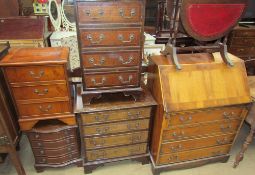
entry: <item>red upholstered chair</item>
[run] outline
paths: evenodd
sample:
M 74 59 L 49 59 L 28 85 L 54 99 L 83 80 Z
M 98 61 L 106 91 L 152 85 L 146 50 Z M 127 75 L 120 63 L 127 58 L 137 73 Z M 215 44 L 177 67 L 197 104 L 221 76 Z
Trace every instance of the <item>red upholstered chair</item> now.
M 177 53 L 179 51 L 185 51 L 216 50 L 220 51 L 224 62 L 233 67 L 233 63 L 228 59 L 227 54 L 227 48 L 226 43 L 228 34 L 241 18 L 245 11 L 249 0 L 167 0 L 168 15 L 170 19 L 170 38 L 165 51 L 162 53 L 167 54 L 171 54 L 173 60 L 176 65 L 177 69 L 182 69 L 178 62 Z M 176 39 L 178 33 L 183 33 L 188 35 L 192 37 L 201 43 L 209 42 L 214 41 L 210 46 L 206 45 L 202 45 L 189 47 L 176 47 Z

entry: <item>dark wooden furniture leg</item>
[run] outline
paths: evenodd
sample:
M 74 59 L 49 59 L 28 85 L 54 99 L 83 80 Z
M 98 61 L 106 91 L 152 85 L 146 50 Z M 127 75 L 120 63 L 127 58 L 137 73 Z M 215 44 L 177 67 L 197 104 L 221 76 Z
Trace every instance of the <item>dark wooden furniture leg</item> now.
M 18 174 L 19 175 L 26 175 L 25 171 L 22 165 L 18 155 L 17 154 L 16 150 L 14 146 L 12 146 L 8 149 L 10 149 L 9 154 L 10 158 L 12 162 L 15 167 Z

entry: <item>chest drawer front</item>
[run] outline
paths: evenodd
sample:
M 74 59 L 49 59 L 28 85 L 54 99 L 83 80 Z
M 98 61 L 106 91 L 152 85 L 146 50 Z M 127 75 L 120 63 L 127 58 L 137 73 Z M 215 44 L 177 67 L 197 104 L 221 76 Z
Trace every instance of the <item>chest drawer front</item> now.
M 254 56 L 255 54 L 255 47 L 230 47 L 228 50 L 229 52 L 237 56 Z
M 105 46 L 140 46 L 140 42 L 141 28 L 115 28 L 111 29 L 80 29 L 80 38 L 82 46 L 82 47 L 86 47 Z
M 130 51 L 120 52 L 116 51 L 118 52 L 93 53 L 89 54 L 83 54 L 82 58 L 83 60 L 83 64 L 84 68 L 90 69 L 95 68 L 100 68 L 119 67 L 124 67 L 139 66 L 140 61 L 141 57 L 140 51 Z
M 244 30 L 234 30 L 233 33 L 234 36 L 239 37 L 255 37 L 255 31 L 253 30 L 246 30 L 248 31 Z
M 145 118 L 150 118 L 151 107 L 146 107 L 144 108 L 138 108 L 122 110 L 110 111 L 99 112 L 86 114 L 82 114 L 81 117 L 83 125 L 93 124 L 100 123 L 110 122 L 114 121 L 129 120 Z
M 230 107 L 228 108 L 222 108 L 210 110 L 201 111 L 193 112 L 188 113 L 188 112 L 183 113 L 179 113 L 172 115 L 167 115 L 167 117 L 168 127 L 174 126 L 175 125 L 190 124 L 206 122 L 216 120 L 221 120 L 226 119 L 226 120 L 238 118 L 241 119 L 241 114 L 243 110 L 243 108 L 241 107 Z
M 78 150 L 77 145 L 69 145 L 67 146 L 62 148 L 56 149 L 50 149 L 34 148 L 33 151 L 34 155 L 37 156 L 52 157 L 63 156 L 61 155 L 71 154 L 73 151 L 78 152 Z
M 73 153 L 60 157 L 61 156 L 53 157 L 35 157 L 35 160 L 36 164 L 45 164 L 56 165 L 70 162 L 70 161 L 80 158 L 79 153 L 77 152 L 73 152 Z
M 104 137 L 99 137 L 85 138 L 84 140 L 86 147 L 86 149 L 91 149 L 107 147 L 112 146 L 117 146 L 131 144 L 146 142 L 147 142 L 148 136 L 148 131 L 143 131 L 141 132 L 137 132 L 125 134 L 115 135 Z
M 62 83 L 60 84 L 42 85 L 36 86 L 32 86 L 12 87 L 12 89 L 14 96 L 16 100 L 20 100 L 37 99 L 45 98 L 60 97 L 68 97 L 68 94 L 67 87 L 66 83 Z
M 117 87 L 134 86 L 138 86 L 139 80 L 139 75 L 137 71 L 135 72 L 128 72 L 110 73 L 91 74 L 88 74 L 84 75 L 85 84 L 85 88 L 88 89 L 103 88 L 112 87 L 110 88 Z
M 65 69 L 63 65 L 58 65 L 56 66 L 36 66 L 16 67 L 11 67 L 5 68 L 5 72 L 10 83 L 29 82 L 49 81 L 60 80 L 65 80 Z
M 19 112 L 21 118 L 32 117 L 32 116 L 36 117 L 39 115 L 41 116 L 46 115 L 50 115 L 55 114 L 53 115 L 60 114 L 67 114 L 71 113 L 71 111 L 69 101 L 59 101 L 57 102 L 40 103 L 26 104 L 18 104 L 18 108 Z
M 172 141 L 188 139 L 192 139 L 196 138 L 201 137 L 218 134 L 219 135 L 220 134 L 235 133 L 238 129 L 240 125 L 241 121 L 242 120 L 231 120 L 227 121 L 221 121 L 209 122 L 201 124 L 193 125 L 189 125 L 178 127 L 172 128 L 163 132 L 163 140 L 166 141 Z
M 146 153 L 147 149 L 147 144 L 143 143 L 145 144 L 139 144 L 135 145 L 118 147 L 114 148 L 103 149 L 90 151 L 87 151 L 85 156 L 86 156 L 87 161 L 93 161 L 97 160 L 110 159 L 114 158 L 131 156 L 136 155 L 142 154 Z
M 223 145 L 225 146 L 220 146 L 208 148 L 194 150 L 182 152 L 171 154 L 161 155 L 159 158 L 158 164 L 167 164 L 181 162 L 198 159 L 209 157 L 214 157 L 216 156 L 228 154 L 230 150 L 231 146 L 232 145 Z
M 81 2 L 77 3 L 78 15 L 79 20 L 79 24 L 96 23 L 141 23 L 142 18 L 141 9 L 141 5 L 142 5 L 140 1 L 136 1 L 131 3 L 125 2 Z
M 112 124 L 104 124 L 93 126 L 85 126 L 83 127 L 83 131 L 85 136 L 96 135 L 112 134 L 120 132 L 132 132 L 132 131 L 148 129 L 149 127 L 149 119 L 144 119 L 142 120 L 131 121 L 125 122 L 120 122 Z
M 222 135 L 210 137 L 204 137 L 202 138 L 182 141 L 178 141 L 163 143 L 161 146 L 161 154 L 173 153 L 190 150 L 201 148 L 216 146 L 224 145 L 232 143 L 235 137 L 235 134 L 230 134 L 226 135 Z
M 72 137 L 72 135 L 75 133 L 72 133 L 68 134 L 68 136 L 64 135 L 64 136 L 59 135 L 56 137 L 60 138 L 58 137 L 64 137 L 64 139 L 60 140 L 53 140 L 57 138 L 52 138 L 52 140 L 48 141 L 40 140 L 36 140 L 30 141 L 32 148 L 37 148 L 52 149 L 56 149 L 61 147 L 66 146 L 70 144 L 77 144 L 77 140 L 76 137 Z M 31 136 L 33 140 L 34 138 L 35 140 L 35 136 Z M 49 139 L 50 138 L 46 139 L 49 140 Z
M 245 38 L 239 37 L 241 38 L 233 38 L 231 44 L 231 46 L 245 46 L 249 47 L 249 46 L 251 47 L 255 45 L 255 37 L 253 38 Z

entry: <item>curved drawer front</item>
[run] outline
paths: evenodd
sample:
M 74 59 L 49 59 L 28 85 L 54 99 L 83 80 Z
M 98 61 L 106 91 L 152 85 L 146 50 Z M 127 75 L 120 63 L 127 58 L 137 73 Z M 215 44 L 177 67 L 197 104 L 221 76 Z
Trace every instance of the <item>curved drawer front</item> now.
M 89 161 L 93 161 L 97 160 L 110 159 L 114 158 L 131 156 L 136 155 L 142 154 L 146 153 L 147 148 L 147 144 L 136 144 L 138 145 L 126 146 L 119 147 L 113 148 L 104 149 L 89 151 L 87 151 L 85 156 L 88 162 Z
M 48 81 L 61 80 L 65 81 L 66 77 L 65 76 L 65 67 L 62 65 L 58 65 L 60 66 L 28 66 L 22 67 L 24 66 L 18 67 L 9 67 L 5 68 L 5 71 L 9 82 L 12 83 L 29 82 L 33 82 Z
M 92 124 L 102 123 L 116 121 L 127 120 L 131 120 L 145 118 L 150 118 L 150 116 L 151 108 L 149 107 L 145 108 L 138 108 L 122 110 L 110 111 L 99 112 L 86 114 L 81 114 L 81 117 L 83 125 L 87 125 Z
M 115 146 L 131 144 L 146 142 L 147 142 L 148 136 L 148 131 L 141 131 L 143 132 L 138 132 L 125 134 L 113 135 L 105 137 L 99 137 L 85 138 L 84 140 L 86 147 L 86 149 L 91 149 L 107 147 L 111 146 Z
M 96 23 L 141 23 L 142 19 L 141 9 L 142 3 L 141 1 L 135 1 L 130 3 L 126 2 L 78 2 L 77 4 L 78 8 L 77 13 L 79 21 L 79 24 Z
M 99 53 L 101 52 L 95 53 L 87 53 L 82 55 L 83 63 L 84 68 L 89 69 L 96 68 L 100 68 L 119 67 L 124 67 L 139 66 L 141 57 L 140 51 L 126 51 L 120 52 L 116 51 L 118 52 L 107 52 Z
M 17 86 L 13 86 L 12 89 L 14 96 L 16 100 L 20 100 L 37 99 L 45 98 L 60 97 L 68 97 L 68 94 L 67 87 L 66 83 L 62 83 L 58 84 L 43 85 L 33 86 L 23 86 L 21 87 Z
M 255 54 L 255 47 L 231 47 L 228 49 L 228 53 L 229 52 L 237 56 L 243 57 L 242 56 L 246 57 L 249 56 L 254 56 Z
M 123 46 L 140 46 L 141 30 L 141 28 L 115 28 L 111 29 L 80 29 L 80 38 L 82 46 L 82 47 L 109 46 L 118 46 L 116 47 Z
M 34 148 L 33 151 L 34 155 L 36 156 L 53 157 L 62 156 L 68 154 L 70 154 L 75 151 L 75 152 L 79 152 L 78 151 L 77 145 L 68 145 L 68 146 L 58 149 L 46 149 Z
M 61 156 L 53 157 L 35 157 L 35 160 L 36 164 L 44 164 L 55 165 L 67 163 L 73 160 L 81 158 L 80 157 L 80 156 L 78 152 L 75 152 L 71 153 L 71 154 L 60 157 Z
M 34 140 L 30 141 L 32 148 L 41 148 L 54 149 L 69 145 L 69 144 L 73 144 L 73 143 L 77 144 L 77 140 L 76 137 L 73 136 L 74 133 L 69 133 L 68 136 L 63 135 L 65 136 L 58 135 L 58 139 L 63 139 L 61 140 L 57 140 L 53 138 L 54 139 L 49 141 L 39 140 Z M 32 139 L 34 139 L 34 136 L 32 136 Z M 60 137 L 64 137 L 64 139 L 62 138 Z
M 104 89 L 108 87 L 110 88 L 117 87 L 133 86 L 138 86 L 139 80 L 139 74 L 136 70 L 136 72 L 128 72 L 110 73 L 91 74 L 86 74 L 84 75 L 85 85 L 85 89 L 93 89 L 104 88 Z
M 204 123 L 193 125 L 189 125 L 183 126 L 185 125 L 180 125 L 179 127 L 175 127 L 168 130 L 164 130 L 163 133 L 163 140 L 166 141 L 172 141 L 188 139 L 192 139 L 196 138 L 201 137 L 218 134 L 222 134 L 235 133 L 238 129 L 241 123 L 241 120 L 232 120 L 228 121 L 220 120 L 221 121 L 217 121 Z
M 233 30 L 233 35 L 237 37 L 255 37 L 255 33 L 253 29 L 249 30 Z
M 163 154 L 169 153 L 173 153 L 190 150 L 201 148 L 216 146 L 229 144 L 233 144 L 232 143 L 235 137 L 235 134 L 227 134 L 229 135 L 224 135 L 209 137 L 203 137 L 203 138 L 181 141 L 170 142 L 164 143 L 161 145 L 161 149 L 160 153 Z
M 112 124 L 105 124 L 89 126 L 85 126 L 83 127 L 83 131 L 86 136 L 92 135 L 96 135 L 113 134 L 119 132 L 129 132 L 139 130 L 148 129 L 149 127 L 149 119 L 145 119 L 141 120 L 138 120 L 126 122 L 120 122 Z
M 208 148 L 194 150 L 188 151 L 172 154 L 161 155 L 157 164 L 165 164 L 181 162 L 198 159 L 217 156 L 228 154 L 230 150 L 231 146 L 232 145 L 223 145 L 225 146 L 220 146 Z
M 233 38 L 231 42 L 231 47 L 236 46 L 241 46 L 250 47 L 248 46 L 253 47 L 255 44 L 255 37 L 251 38 L 243 38 L 239 37 L 241 38 Z

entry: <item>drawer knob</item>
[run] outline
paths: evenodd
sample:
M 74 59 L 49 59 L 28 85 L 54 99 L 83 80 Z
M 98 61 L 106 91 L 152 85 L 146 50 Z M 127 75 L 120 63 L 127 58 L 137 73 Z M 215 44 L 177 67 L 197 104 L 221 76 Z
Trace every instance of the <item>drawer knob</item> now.
M 46 161 L 46 159 L 44 157 L 42 160 L 42 163 L 45 163 Z
M 36 134 L 35 137 L 37 139 L 41 136 L 38 134 Z
M 95 120 L 98 122 L 105 122 L 109 119 L 109 115 L 105 114 L 106 115 L 96 116 L 95 115 Z
M 119 14 L 122 18 L 127 19 L 129 19 L 133 18 L 136 14 L 136 10 L 135 9 L 131 9 L 130 12 L 130 16 L 125 16 L 125 12 L 123 8 L 120 8 L 119 10 Z
M 43 144 L 39 142 L 38 141 L 37 146 L 41 147 L 42 145 Z
M 134 124 L 128 124 L 127 127 L 129 130 L 135 130 L 140 128 L 140 123 L 138 122 Z
M 41 112 L 48 112 L 52 109 L 52 105 L 48 105 L 47 107 L 44 107 L 40 105 L 39 108 Z
M 129 64 L 133 61 L 133 57 L 131 56 L 129 57 L 127 61 L 124 61 L 123 57 L 121 56 L 120 55 L 118 59 L 120 63 L 121 61 L 121 65 L 122 63 L 124 65 Z
M 172 136 L 175 138 L 180 138 L 184 137 L 184 133 L 185 135 L 184 131 L 180 131 L 182 132 L 179 132 L 179 135 L 177 132 L 173 132 Z
M 99 44 L 105 39 L 105 35 L 104 34 L 100 34 L 99 37 L 100 38 L 96 41 L 93 41 L 93 38 L 91 34 L 87 35 L 87 37 L 88 41 L 89 40 L 91 44 Z
M 103 17 L 104 16 L 104 12 L 103 9 L 99 9 L 98 12 L 98 16 L 95 16 L 91 17 L 91 11 L 89 10 L 84 10 L 85 14 L 91 18 L 92 19 L 99 19 Z
M 95 62 L 94 58 L 89 58 L 89 61 L 92 65 L 97 66 L 102 66 L 105 62 L 105 58 L 103 57 L 101 57 L 99 61 L 99 63 L 95 63 Z
M 36 79 L 40 79 L 44 74 L 45 73 L 43 70 L 39 71 L 38 75 L 36 75 L 33 71 L 29 71 L 30 76 Z
M 171 161 L 178 161 L 179 159 L 180 158 L 176 155 L 173 155 L 169 157 L 168 160 Z
M 119 34 L 118 36 L 118 40 L 122 42 L 123 43 L 131 43 L 134 39 L 134 34 L 130 34 L 129 36 L 129 40 L 124 40 L 124 38 L 123 34 Z
M 68 140 L 66 140 L 66 143 L 69 144 L 71 142 L 68 138 Z
M 72 147 L 68 147 L 67 150 L 68 151 L 72 151 Z
M 179 119 L 182 123 L 187 123 L 192 121 L 192 116 L 190 116 L 185 118 L 184 116 L 180 116 Z
M 93 84 L 93 85 L 98 86 L 104 85 L 105 81 L 106 83 L 106 78 L 104 77 L 102 77 L 101 82 L 97 82 L 95 78 L 92 78 L 91 81 Z
M 103 127 L 105 128 L 96 128 L 96 132 L 99 134 L 106 134 L 109 130 L 111 128 L 107 127 Z
M 232 126 L 230 125 L 226 126 L 223 125 L 222 124 L 220 128 L 222 132 L 230 132 L 232 130 Z
M 171 146 L 170 148 L 171 152 L 177 152 L 181 150 L 182 149 L 182 145 L 180 144 L 176 146 Z
M 42 156 L 44 154 L 44 150 L 41 150 L 40 153 Z
M 135 113 L 128 112 L 127 115 L 129 120 L 134 119 L 138 119 L 141 115 L 141 111 L 138 111 L 138 112 L 134 114 Z
M 96 140 L 92 138 L 91 140 L 90 138 L 90 143 L 94 145 L 95 146 L 103 146 L 105 143 L 105 139 L 101 139 L 99 140 L 98 138 L 96 142 Z
M 41 93 L 37 88 L 36 90 L 35 88 L 34 93 L 40 96 L 42 96 L 48 94 L 48 89 L 44 89 Z
M 227 138 L 222 138 L 224 139 L 218 139 L 216 140 L 217 144 L 218 145 L 222 145 L 230 143 L 229 142 Z
M 124 80 L 124 79 L 121 75 L 119 76 L 118 77 L 119 81 L 123 84 L 129 84 L 133 78 L 133 76 L 131 75 L 128 76 L 128 80 Z

